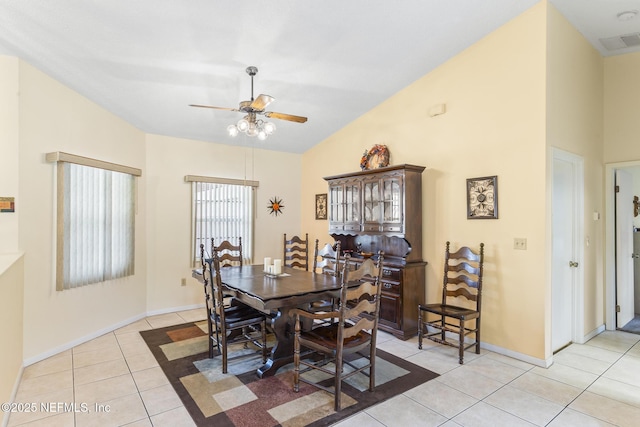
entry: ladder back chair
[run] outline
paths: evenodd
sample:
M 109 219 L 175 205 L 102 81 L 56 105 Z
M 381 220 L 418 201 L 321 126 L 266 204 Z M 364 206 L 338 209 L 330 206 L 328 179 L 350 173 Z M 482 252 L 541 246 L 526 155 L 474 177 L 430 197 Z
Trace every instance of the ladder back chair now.
M 325 274 L 337 277 L 340 275 L 340 258 L 341 244 L 339 240 L 335 244 L 335 249 L 331 244 L 327 243 L 323 248 L 319 249 L 319 239 L 316 239 L 315 243 L 313 263 L 312 273 L 317 274 Z M 309 310 L 314 312 L 327 311 L 332 311 L 334 308 L 334 299 L 330 299 L 326 300 L 320 300 L 312 302 L 309 307 Z
M 220 254 L 219 255 L 221 267 L 239 266 L 242 267 L 243 263 L 242 238 L 238 236 L 238 244 L 234 245 L 228 240 L 222 241 L 219 245 L 215 245 L 214 238 L 211 238 L 211 252 Z
M 339 240 L 335 244 L 335 249 L 331 244 L 327 243 L 323 248 L 319 248 L 319 239 L 316 239 L 315 243 L 313 263 L 313 273 L 329 274 L 338 277 L 340 274 L 340 258 L 341 244 Z
M 243 304 L 229 306 L 225 306 L 220 273 L 220 262 L 218 254 L 214 252 L 213 259 L 204 257 L 204 245 L 201 245 L 201 256 L 209 339 L 209 358 L 214 358 L 214 347 L 217 347 L 218 354 L 222 354 L 222 373 L 227 373 L 229 345 L 244 344 L 243 348 L 234 355 L 231 359 L 241 358 L 255 355 L 256 351 L 250 350 L 247 344 L 251 343 L 261 350 L 263 364 L 267 360 L 266 320 L 265 314 L 261 312 Z
M 335 395 L 334 404 L 335 411 L 341 411 L 341 389 L 342 381 L 361 372 L 369 378 L 369 392 L 375 389 L 375 371 L 376 341 L 381 295 L 381 277 L 383 266 L 383 254 L 379 253 L 377 264 L 371 259 L 365 260 L 357 270 L 350 270 L 345 262 L 342 276 L 339 308 L 332 312 L 314 313 L 301 309 L 292 309 L 289 314 L 295 318 L 294 352 L 294 391 L 298 393 L 300 381 L 316 386 Z M 334 377 L 333 387 L 325 386 L 305 377 L 304 373 L 313 369 L 318 370 Z M 302 330 L 301 325 L 303 318 L 315 320 L 335 318 L 339 321 L 308 330 Z M 323 360 L 315 361 L 313 356 L 303 360 L 300 353 L 302 347 L 325 356 Z M 350 361 L 345 359 L 345 355 L 357 354 L 360 358 Z M 347 304 L 347 301 L 357 301 L 356 305 Z M 350 369 L 343 369 L 347 364 Z M 346 261 L 350 260 L 348 255 Z
M 454 252 L 450 252 L 450 242 L 446 241 L 442 298 L 440 303 L 427 304 L 418 306 L 418 348 L 422 349 L 423 337 L 438 343 L 458 348 L 459 363 L 463 364 L 464 351 L 475 346 L 475 353 L 480 355 L 482 285 L 484 254 L 484 243 L 480 243 L 479 252 L 474 252 L 471 248 L 463 246 Z M 469 335 L 473 335 L 473 341 L 469 344 L 465 344 L 465 338 Z
M 288 240 L 285 232 L 284 237 L 284 252 L 283 261 L 285 266 L 301 269 L 308 271 L 309 266 L 308 233 L 306 234 L 304 240 L 298 236 L 294 236 Z

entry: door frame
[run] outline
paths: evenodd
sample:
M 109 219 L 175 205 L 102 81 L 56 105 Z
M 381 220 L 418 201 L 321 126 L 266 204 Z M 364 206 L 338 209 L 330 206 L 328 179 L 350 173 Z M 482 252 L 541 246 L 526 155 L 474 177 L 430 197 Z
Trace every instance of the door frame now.
M 553 200 L 552 193 L 555 183 L 553 178 L 554 174 L 553 168 L 556 159 L 568 162 L 574 166 L 573 171 L 575 187 L 573 203 L 576 211 L 575 216 L 573 242 L 575 261 L 579 262 L 579 267 L 575 269 L 573 276 L 572 291 L 572 341 L 576 343 L 582 343 L 586 342 L 584 331 L 584 252 L 583 244 L 584 240 L 584 158 L 580 156 L 552 146 L 550 152 L 551 156 L 549 172 L 551 185 L 548 197 L 550 207 L 548 224 L 550 229 L 552 228 Z M 551 270 L 553 263 L 553 253 L 552 249 L 553 230 L 550 231 L 551 238 L 548 243 L 550 247 L 548 251 L 549 279 L 549 303 L 553 294 L 553 283 Z M 551 356 L 552 343 L 553 321 L 551 317 L 551 304 L 549 304 L 548 311 L 549 329 L 548 327 L 547 347 Z
M 629 167 L 640 166 L 640 161 L 629 161 L 625 162 L 609 163 L 605 164 L 605 261 L 604 265 L 605 273 L 605 328 L 608 330 L 616 330 L 616 311 L 615 309 L 617 300 L 616 291 L 616 268 L 615 249 L 616 245 L 615 226 L 615 170 Z

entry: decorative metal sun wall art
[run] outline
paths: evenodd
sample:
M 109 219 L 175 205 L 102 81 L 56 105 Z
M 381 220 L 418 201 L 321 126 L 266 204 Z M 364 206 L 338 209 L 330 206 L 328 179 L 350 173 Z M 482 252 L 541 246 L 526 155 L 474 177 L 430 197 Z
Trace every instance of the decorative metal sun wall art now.
M 282 202 L 282 200 L 277 197 L 273 197 L 273 198 L 269 200 L 269 204 L 266 208 L 270 210 L 270 213 L 275 215 L 282 214 L 282 209 L 284 206 Z

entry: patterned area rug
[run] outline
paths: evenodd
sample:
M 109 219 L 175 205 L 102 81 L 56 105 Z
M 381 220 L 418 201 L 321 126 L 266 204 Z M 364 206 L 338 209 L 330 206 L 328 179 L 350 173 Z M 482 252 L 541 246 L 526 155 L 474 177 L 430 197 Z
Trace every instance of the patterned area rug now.
M 221 374 L 220 357 L 208 358 L 206 321 L 140 332 L 158 362 L 195 422 L 199 426 L 269 427 L 274 426 L 327 426 L 366 408 L 410 389 L 434 378 L 438 375 L 381 350 L 377 350 L 376 369 L 376 388 L 374 392 L 367 392 L 368 378 L 362 374 L 355 375 L 343 383 L 342 410 L 337 413 L 333 410 L 334 395 L 302 382 L 299 393 L 293 392 L 293 364 L 281 368 L 275 376 L 259 379 L 255 370 L 262 365 L 260 355 L 252 349 L 245 350 L 255 352 L 256 356 L 229 362 L 227 374 Z M 310 372 L 315 381 L 326 381 L 332 384 L 332 378 L 324 378 Z

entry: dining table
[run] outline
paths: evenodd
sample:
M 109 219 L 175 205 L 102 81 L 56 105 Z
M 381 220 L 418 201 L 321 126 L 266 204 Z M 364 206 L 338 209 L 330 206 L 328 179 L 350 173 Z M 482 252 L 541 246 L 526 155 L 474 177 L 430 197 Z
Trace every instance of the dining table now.
M 294 318 L 289 315 L 289 311 L 294 308 L 305 308 L 315 301 L 330 299 L 339 295 L 341 284 L 340 278 L 325 274 L 318 274 L 303 270 L 286 267 L 282 267 L 282 274 L 276 275 L 264 273 L 264 265 L 246 265 L 241 266 L 220 268 L 220 273 L 225 295 L 231 296 L 241 302 L 265 313 L 274 333 L 276 341 L 265 364 L 258 368 L 257 374 L 260 378 L 274 375 L 279 368 L 293 361 L 294 339 Z M 198 278 L 197 270 L 194 270 L 194 277 Z M 202 275 L 200 270 L 200 280 Z

